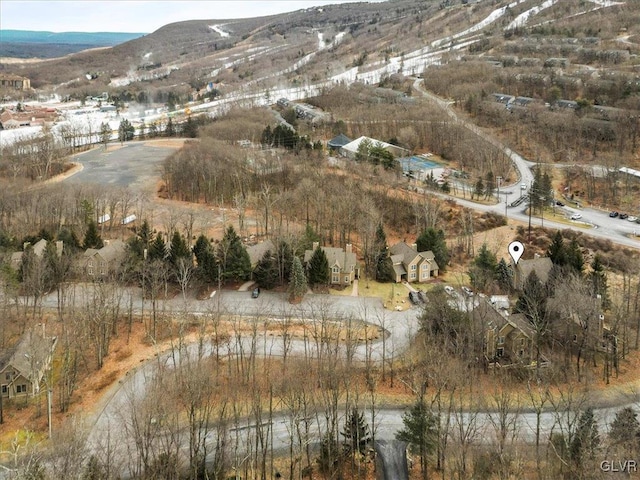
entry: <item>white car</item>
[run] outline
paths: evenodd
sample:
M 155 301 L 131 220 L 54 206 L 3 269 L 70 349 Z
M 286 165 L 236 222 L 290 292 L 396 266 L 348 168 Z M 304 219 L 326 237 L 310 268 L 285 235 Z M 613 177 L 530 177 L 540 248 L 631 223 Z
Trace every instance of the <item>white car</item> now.
M 635 222 L 637 219 L 637 217 L 633 216 L 629 216 L 627 219 L 627 221 L 631 222 Z
M 468 296 L 473 296 L 473 292 L 469 287 L 463 286 L 461 287 L 464 293 Z
M 444 288 L 445 292 L 450 295 L 454 295 L 454 288 L 448 285 L 447 284 Z
M 572 215 L 571 215 L 570 219 L 573 220 L 577 220 L 582 219 L 582 215 L 580 213 L 576 213 Z

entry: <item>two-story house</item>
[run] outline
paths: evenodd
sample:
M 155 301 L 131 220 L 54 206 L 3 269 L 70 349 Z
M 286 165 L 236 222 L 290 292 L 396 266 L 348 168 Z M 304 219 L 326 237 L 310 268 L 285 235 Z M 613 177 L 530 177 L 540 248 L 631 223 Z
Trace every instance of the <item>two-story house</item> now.
M 432 251 L 418 252 L 415 244 L 410 246 L 404 242 L 399 242 L 391 247 L 389 251 L 393 265 L 396 283 L 404 281 L 411 283 L 420 282 L 425 282 L 432 278 L 438 276 L 439 267 L 436 262 Z
M 31 330 L 24 334 L 10 355 L 8 359 L 0 359 L 0 381 L 0 394 L 5 398 L 11 398 L 28 395 L 33 396 L 39 392 L 40 384 L 50 364 L 57 341 L 57 337 L 47 337 Z
M 322 248 L 327 258 L 330 271 L 329 279 L 331 285 L 351 285 L 355 279 L 359 277 L 359 267 L 355 253 L 353 253 L 351 244 L 347 244 L 345 249 L 330 247 L 319 247 L 319 242 L 313 242 L 313 250 L 305 250 L 304 259 L 305 266 L 310 260 L 314 251 L 318 248 Z
M 100 249 L 87 249 L 83 255 L 81 267 L 85 274 L 91 278 L 102 278 L 119 267 L 126 255 L 126 244 L 120 240 L 114 240 L 107 243 Z

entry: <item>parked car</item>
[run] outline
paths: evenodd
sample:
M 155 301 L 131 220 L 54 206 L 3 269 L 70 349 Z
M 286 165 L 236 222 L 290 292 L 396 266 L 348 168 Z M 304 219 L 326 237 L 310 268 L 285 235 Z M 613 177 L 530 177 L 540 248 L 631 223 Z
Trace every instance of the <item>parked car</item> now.
M 258 287 L 254 288 L 251 295 L 254 299 L 259 297 L 260 293 L 260 289 L 261 288 Z
M 619 215 L 620 214 L 616 211 L 612 211 L 611 213 L 610 211 L 609 217 L 614 218 L 618 217 Z
M 448 285 L 447 284 L 444 288 L 445 292 L 450 295 L 453 296 L 455 292 L 454 288 Z
M 571 215 L 570 219 L 573 220 L 578 220 L 582 218 L 582 215 L 580 213 L 576 213 L 572 215 Z
M 564 203 L 560 201 L 556 201 L 556 206 L 563 207 L 566 205 Z
M 630 222 L 634 222 L 637 221 L 637 217 L 633 216 L 630 216 L 626 219 Z
M 625 213 L 621 213 L 619 217 L 622 220 L 628 219 L 628 217 L 629 215 Z
M 411 291 L 410 293 L 409 291 L 409 300 L 415 305 L 422 303 L 421 299 L 418 293 L 419 292 L 415 292 Z
M 463 286 L 461 288 L 464 293 L 468 296 L 473 296 L 473 292 L 469 287 Z

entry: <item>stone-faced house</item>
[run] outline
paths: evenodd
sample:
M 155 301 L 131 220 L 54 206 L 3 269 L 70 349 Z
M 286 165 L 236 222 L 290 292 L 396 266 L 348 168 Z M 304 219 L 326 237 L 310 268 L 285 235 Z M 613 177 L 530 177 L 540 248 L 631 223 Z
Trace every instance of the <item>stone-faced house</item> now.
M 330 247 L 319 247 L 319 242 L 313 242 L 313 250 L 306 250 L 304 256 L 304 262 L 305 266 L 310 261 L 314 251 L 318 248 L 322 248 L 327 258 L 330 272 L 329 279 L 331 285 L 351 285 L 355 279 L 359 277 L 359 267 L 355 253 L 353 253 L 351 244 L 347 244 L 345 249 Z
M 524 315 L 520 314 L 506 315 L 501 314 L 492 306 L 486 302 L 482 302 L 473 312 L 474 320 L 482 323 L 484 334 L 484 352 L 486 360 L 491 364 L 498 363 L 502 366 L 512 364 L 530 365 L 535 358 L 535 332 Z
M 24 334 L 12 352 L 8 358 L 0 358 L 0 394 L 5 398 L 11 398 L 29 395 L 33 396 L 39 392 L 40 384 L 50 364 L 57 341 L 57 337 L 47 337 L 31 330 Z
M 410 283 L 427 281 L 433 277 L 437 277 L 439 268 L 436 262 L 432 251 L 418 252 L 415 244 L 410 246 L 404 242 L 399 242 L 391 247 L 389 250 L 393 266 L 396 283 L 406 281 Z
M 82 271 L 90 278 L 101 278 L 116 270 L 120 265 L 124 259 L 126 254 L 126 244 L 120 240 L 114 240 L 107 243 L 100 249 L 94 249 L 90 248 L 86 250 L 82 257 L 81 264 Z

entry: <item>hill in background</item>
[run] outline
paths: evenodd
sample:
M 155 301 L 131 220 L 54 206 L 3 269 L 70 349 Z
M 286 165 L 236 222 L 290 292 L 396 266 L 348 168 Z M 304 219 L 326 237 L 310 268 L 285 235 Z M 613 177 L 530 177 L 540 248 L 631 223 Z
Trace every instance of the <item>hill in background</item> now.
M 57 33 L 45 31 L 10 30 L 0 30 L 0 57 L 27 58 L 54 58 L 92 48 L 113 46 L 142 37 L 145 33 L 92 32 L 65 32 Z

